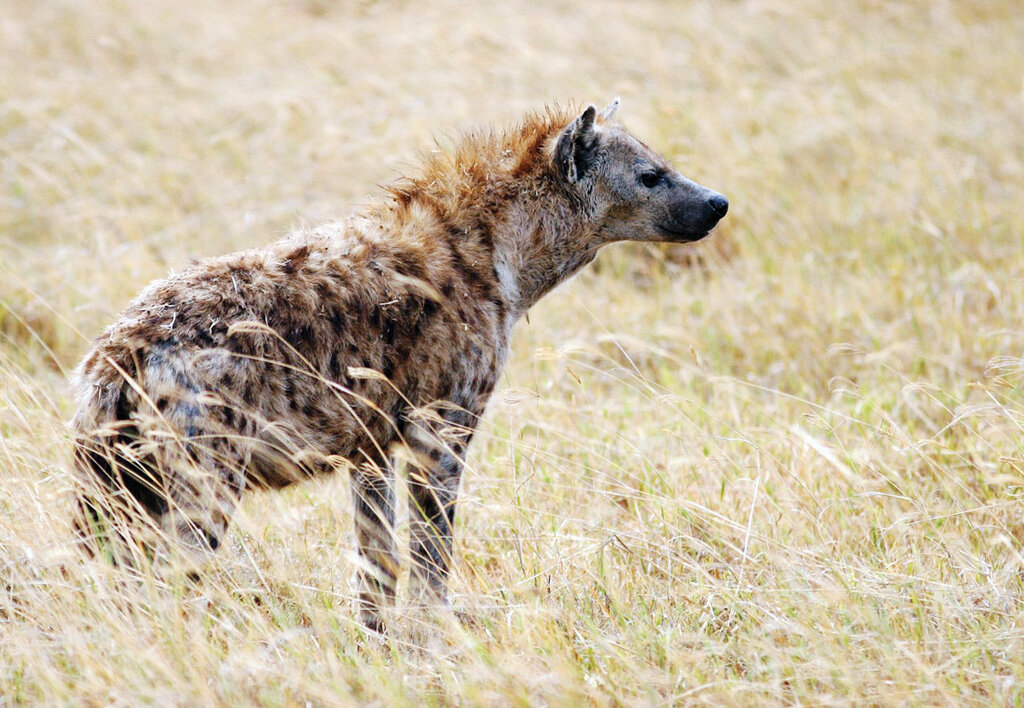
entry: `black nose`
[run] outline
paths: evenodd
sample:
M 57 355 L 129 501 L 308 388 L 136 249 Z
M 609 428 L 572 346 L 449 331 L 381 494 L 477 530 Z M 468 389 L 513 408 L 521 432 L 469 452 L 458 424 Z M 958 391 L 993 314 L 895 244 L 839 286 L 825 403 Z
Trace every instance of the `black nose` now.
M 727 199 L 721 195 L 716 195 L 708 199 L 707 203 L 718 217 L 721 218 L 725 216 L 728 210 L 729 205 Z

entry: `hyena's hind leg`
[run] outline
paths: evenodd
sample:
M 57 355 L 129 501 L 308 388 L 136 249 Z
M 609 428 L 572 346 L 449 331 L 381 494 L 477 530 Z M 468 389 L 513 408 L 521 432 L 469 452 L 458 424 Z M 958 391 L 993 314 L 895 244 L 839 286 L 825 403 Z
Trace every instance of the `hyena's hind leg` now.
M 352 470 L 350 478 L 354 511 L 354 525 L 359 557 L 359 566 L 357 571 L 358 615 L 363 625 L 377 632 L 384 632 L 385 624 L 380 612 L 394 605 L 399 564 L 395 534 L 395 516 L 394 465 L 391 459 L 379 457 L 364 462 Z
M 76 526 L 87 550 L 107 556 L 117 564 L 138 568 L 142 561 L 152 562 L 178 557 L 190 565 L 199 564 L 220 546 L 245 485 L 244 460 L 224 443 L 224 435 L 204 435 L 193 425 L 188 426 L 186 435 L 163 433 L 132 424 L 115 437 L 83 436 L 76 442 L 76 466 L 79 472 Z
M 187 461 L 176 469 L 168 485 L 167 509 L 156 518 L 160 528 L 174 544 L 172 551 L 184 552 L 186 559 L 195 563 L 201 563 L 220 547 L 245 487 L 245 475 L 237 466 L 237 462 L 219 459 L 217 454 L 190 455 Z
M 97 435 L 80 435 L 75 442 L 74 456 L 75 480 L 75 507 L 73 523 L 80 547 L 89 555 L 103 557 L 120 567 L 137 568 L 153 559 L 155 542 L 160 534 L 157 518 L 166 511 L 165 485 L 156 467 L 148 464 L 149 460 L 137 455 L 131 444 L 131 438 L 123 435 Z

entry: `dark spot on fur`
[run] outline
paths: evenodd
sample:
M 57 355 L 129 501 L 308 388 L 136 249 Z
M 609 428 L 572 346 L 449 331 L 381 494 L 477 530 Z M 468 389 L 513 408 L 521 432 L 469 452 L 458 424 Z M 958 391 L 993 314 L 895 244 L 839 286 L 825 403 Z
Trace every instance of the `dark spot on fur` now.
M 357 321 L 362 317 L 366 315 L 367 307 L 362 298 L 355 298 L 351 301 L 346 303 L 348 315 L 353 321 Z
M 487 297 L 487 301 L 494 309 L 496 314 L 503 319 L 507 309 L 507 304 L 504 299 L 497 292 L 493 292 Z
M 477 272 L 466 263 L 459 248 L 453 243 L 451 249 L 452 265 L 457 274 L 460 275 L 463 281 L 469 284 L 479 284 L 481 277 Z
M 483 218 L 478 215 L 473 221 L 473 230 L 481 242 L 489 251 L 493 250 L 493 238 L 492 227 Z
M 368 319 L 368 323 L 373 330 L 380 331 L 382 326 L 382 315 L 380 306 L 378 306 L 373 308 L 369 314 Z
M 194 328 L 190 333 L 192 340 L 202 348 L 208 348 L 214 345 L 215 341 L 207 329 L 201 328 Z
M 382 328 L 382 336 L 387 346 L 394 346 L 396 335 L 396 327 L 394 321 L 390 319 L 385 319 Z
M 313 330 L 307 325 L 301 325 L 290 328 L 287 338 L 290 344 L 300 351 L 309 350 L 314 347 L 313 336 Z
M 394 373 L 395 367 L 394 361 L 390 356 L 386 356 L 382 359 L 381 366 L 381 372 L 386 378 L 391 379 Z
M 454 244 L 460 241 L 465 237 L 465 233 L 461 229 L 457 227 L 449 220 L 445 219 L 442 225 L 449 238 L 451 247 L 454 249 Z
M 423 319 L 427 319 L 433 316 L 440 308 L 440 304 L 434 300 L 430 299 L 422 300 L 422 315 Z
M 282 267 L 283 271 L 287 274 L 293 274 L 304 266 L 307 262 L 311 247 L 307 244 L 297 248 L 285 256 L 285 260 Z
M 303 244 L 290 253 L 286 256 L 293 266 L 300 267 L 305 264 L 306 261 L 309 257 L 309 253 L 310 249 L 309 244 Z
M 347 322 L 345 312 L 340 308 L 335 307 L 328 311 L 328 319 L 334 333 L 339 333 L 345 330 Z
M 396 254 L 395 269 L 407 277 L 422 280 L 426 280 L 426 268 L 422 261 L 415 252 L 404 252 Z

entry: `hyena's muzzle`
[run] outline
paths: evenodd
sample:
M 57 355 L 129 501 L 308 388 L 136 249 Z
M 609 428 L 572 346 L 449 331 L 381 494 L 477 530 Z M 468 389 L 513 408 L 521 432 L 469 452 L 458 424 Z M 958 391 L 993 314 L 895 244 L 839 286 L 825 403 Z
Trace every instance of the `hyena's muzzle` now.
M 728 201 L 722 194 L 694 182 L 677 173 L 670 173 L 663 176 L 670 186 L 670 190 L 665 201 L 665 212 L 657 219 L 656 226 L 660 234 L 668 240 L 682 242 L 697 241 L 706 236 L 726 214 L 728 210 Z

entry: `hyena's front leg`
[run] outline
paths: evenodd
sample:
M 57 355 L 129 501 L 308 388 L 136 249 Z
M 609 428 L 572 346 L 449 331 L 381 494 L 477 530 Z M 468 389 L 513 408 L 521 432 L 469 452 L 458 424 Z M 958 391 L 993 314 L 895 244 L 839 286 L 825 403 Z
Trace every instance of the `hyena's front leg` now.
M 410 538 L 412 565 L 412 578 L 418 585 L 419 591 L 432 601 L 447 604 L 447 579 L 451 565 L 456 502 L 462 473 L 464 457 L 478 416 L 463 410 L 447 411 L 444 416 L 446 425 L 421 426 L 410 439 L 416 452 L 414 464 L 410 465 L 408 482 L 410 501 Z
M 455 508 L 463 463 L 460 455 L 450 452 L 439 453 L 434 465 L 421 464 L 410 470 L 409 481 L 411 528 L 410 533 L 412 572 L 422 591 L 429 593 L 430 599 L 447 604 L 447 580 L 452 558 L 453 531 L 455 519 Z
M 371 630 L 382 632 L 385 626 L 380 611 L 394 605 L 398 564 L 394 526 L 395 504 L 393 463 L 389 460 L 365 462 L 352 472 L 351 485 L 354 508 L 354 523 L 360 563 L 357 574 L 358 590 L 358 610 L 360 621 Z

